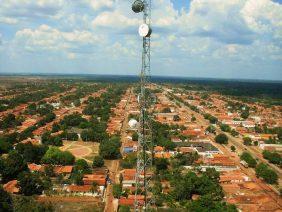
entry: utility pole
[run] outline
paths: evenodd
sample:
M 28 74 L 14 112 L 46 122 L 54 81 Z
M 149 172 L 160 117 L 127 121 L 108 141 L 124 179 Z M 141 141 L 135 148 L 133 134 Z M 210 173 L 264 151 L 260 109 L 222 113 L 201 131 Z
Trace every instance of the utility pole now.
M 138 140 L 137 161 L 135 183 L 135 211 L 147 211 L 151 204 L 152 198 L 150 191 L 150 182 L 152 174 L 152 156 L 151 152 L 153 147 L 152 142 L 152 131 L 151 129 L 148 111 L 150 104 L 150 97 L 148 88 L 149 84 L 150 68 L 151 57 L 150 52 L 151 41 L 150 37 L 152 32 L 151 25 L 151 0 L 136 0 L 132 6 L 132 10 L 136 13 L 143 12 L 143 24 L 139 28 L 139 34 L 143 39 L 142 62 L 142 66 L 140 76 L 140 93 L 138 99 L 140 110 L 138 133 Z M 144 195 L 144 201 L 138 196 L 142 194 Z

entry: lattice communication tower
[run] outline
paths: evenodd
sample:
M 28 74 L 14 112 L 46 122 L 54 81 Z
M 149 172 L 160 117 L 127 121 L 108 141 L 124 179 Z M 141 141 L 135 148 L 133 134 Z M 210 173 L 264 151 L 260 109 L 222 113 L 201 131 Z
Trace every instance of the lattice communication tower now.
M 151 104 L 151 97 L 149 93 L 149 82 L 151 65 L 151 55 L 150 51 L 151 43 L 151 39 L 150 37 L 152 32 L 151 25 L 151 0 L 136 0 L 132 6 L 132 10 L 136 13 L 143 12 L 143 23 L 139 28 L 139 34 L 143 39 L 142 62 L 142 66 L 140 76 L 140 93 L 138 99 L 140 110 L 138 133 L 138 142 L 137 161 L 135 183 L 136 190 L 135 191 L 135 211 L 140 211 L 142 210 L 147 211 L 151 205 L 152 201 L 151 185 L 152 169 L 152 151 L 153 147 L 152 140 L 152 132 L 150 122 L 149 114 L 148 110 Z M 140 194 L 144 194 L 144 199 L 140 198 Z

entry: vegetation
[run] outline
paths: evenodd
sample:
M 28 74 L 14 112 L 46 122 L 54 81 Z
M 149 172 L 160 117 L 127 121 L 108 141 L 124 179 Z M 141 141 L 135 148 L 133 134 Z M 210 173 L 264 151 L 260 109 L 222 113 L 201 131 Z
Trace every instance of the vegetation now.
M 252 144 L 252 139 L 248 137 L 244 137 L 243 140 L 244 145 L 249 146 L 253 145 Z
M 104 165 L 104 161 L 103 157 L 99 156 L 95 156 L 93 160 L 93 162 L 92 166 L 95 168 L 103 167 Z
M 219 134 L 215 137 L 215 141 L 220 144 L 228 144 L 228 136 L 227 138 L 226 134 L 222 133 L 220 134 Z
M 266 164 L 261 163 L 256 167 L 255 172 L 256 170 L 256 175 L 259 177 L 263 178 L 265 181 L 266 182 L 270 184 L 277 184 L 278 180 L 278 176 L 276 172 L 269 168 Z
M 216 129 L 213 125 L 209 125 L 206 129 L 206 131 L 210 133 L 214 133 L 215 134 L 216 133 Z
M 134 141 L 138 141 L 138 133 L 136 132 L 134 132 L 132 136 L 132 140 Z
M 206 114 L 208 113 L 204 114 L 204 118 L 210 121 L 211 124 L 216 124 L 218 121 L 218 119 L 210 114 Z
M 121 160 L 121 167 L 125 169 L 130 169 L 135 167 L 136 166 L 137 158 L 136 153 L 130 153 L 128 154 L 127 155 L 127 156 Z
M 60 150 L 56 147 L 49 147 L 49 148 L 45 154 L 42 159 L 42 163 L 56 165 L 70 165 L 74 164 L 75 158 L 70 152 L 66 151 L 62 151 Z
M 101 156 L 105 159 L 116 159 L 120 157 L 121 156 L 120 151 L 121 144 L 120 142 L 120 138 L 116 136 L 114 137 L 113 137 L 108 140 L 106 140 L 102 141 L 99 147 L 99 152 L 100 156 Z
M 9 114 L 6 116 L 1 119 L 3 120 L 0 120 L 0 129 L 6 129 L 18 126 L 22 123 L 21 122 L 19 119 L 17 119 L 15 115 L 10 113 L 11 114 Z
M 45 132 L 45 134 L 44 132 L 42 136 L 41 140 L 42 138 L 42 143 L 45 145 L 62 146 L 63 144 L 63 142 L 61 137 L 59 136 L 51 136 L 51 132 Z
M 44 188 L 42 180 L 41 180 L 37 174 L 35 174 L 27 172 L 22 172 L 18 177 L 18 184 L 20 188 L 20 193 L 24 194 L 26 196 L 31 196 L 36 194 L 38 195 L 42 194 L 42 192 Z
M 236 151 L 236 148 L 233 144 L 231 147 L 231 151 L 234 152 Z
M 230 132 L 233 137 L 237 137 L 239 134 L 236 130 L 232 129 L 231 132 Z
M 78 159 L 74 164 L 74 171 L 72 172 L 77 173 L 83 173 L 81 174 L 91 173 L 91 171 L 90 167 L 87 162 L 88 161 L 86 161 L 83 159 Z
M 241 156 L 240 157 L 241 160 L 245 161 L 248 165 L 250 167 L 255 168 L 257 164 L 256 160 L 247 152 L 243 152 Z
M 15 196 L 13 199 L 13 206 L 14 210 L 12 211 L 19 212 L 27 211 L 32 212 L 52 212 L 54 211 L 54 207 L 49 203 L 44 203 L 40 202 L 40 203 L 31 197 L 19 196 Z
M 171 163 L 173 167 L 178 168 L 181 166 L 189 166 L 193 165 L 195 161 L 199 159 L 199 156 L 197 152 L 193 153 L 183 154 L 178 154 L 172 159 Z
M 229 125 L 225 124 L 220 124 L 220 129 L 225 132 L 231 132 L 231 127 Z
M 17 144 L 16 149 L 19 154 L 21 154 L 21 155 L 26 162 L 30 163 L 34 163 L 39 164 L 42 158 L 45 154 L 48 149 L 48 147 L 44 145 L 33 145 L 30 143 L 25 144 L 21 143 L 18 143 L 20 144 Z
M 0 157 L 0 174 L 2 178 L 2 182 L 5 183 L 11 180 L 12 180 L 22 172 L 28 170 L 27 164 L 21 154 L 20 154 L 16 151 L 11 151 L 6 159 L 1 159 Z
M 6 192 L 2 187 L 1 185 L 0 188 L 0 211 L 11 212 L 13 211 L 12 199 L 9 193 Z
M 113 196 L 116 198 L 120 198 L 120 197 L 122 194 L 122 188 L 121 184 L 114 184 L 113 187 Z
M 269 161 L 271 163 L 279 165 L 281 168 L 282 164 L 282 158 L 280 154 L 276 152 L 273 152 L 265 150 L 263 152 L 263 157 Z

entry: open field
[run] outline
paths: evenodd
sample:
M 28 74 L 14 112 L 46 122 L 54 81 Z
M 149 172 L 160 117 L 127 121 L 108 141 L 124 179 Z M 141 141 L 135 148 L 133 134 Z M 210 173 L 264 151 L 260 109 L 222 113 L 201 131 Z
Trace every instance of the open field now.
M 104 204 L 100 202 L 96 198 L 90 197 L 57 197 L 53 196 L 55 197 L 41 197 L 37 200 L 40 202 L 51 202 L 54 207 L 55 211 L 56 212 L 64 212 L 66 211 L 71 212 L 75 211 L 76 212 L 100 212 L 104 210 Z
M 99 149 L 99 143 L 91 142 L 73 141 L 65 141 L 64 140 L 63 145 L 60 149 L 64 151 L 68 151 L 72 153 L 77 159 L 84 159 L 88 161 L 88 162 L 92 162 L 94 157 L 97 155 L 98 155 Z

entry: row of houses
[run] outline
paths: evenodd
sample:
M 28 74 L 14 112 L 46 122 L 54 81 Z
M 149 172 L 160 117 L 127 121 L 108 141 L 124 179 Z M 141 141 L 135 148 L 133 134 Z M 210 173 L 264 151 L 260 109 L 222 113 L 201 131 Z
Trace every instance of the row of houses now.
M 93 196 L 102 195 L 106 186 L 106 176 L 105 174 L 101 172 L 97 172 L 97 173 L 88 174 L 84 174 L 82 180 L 83 181 L 83 185 L 68 185 L 64 184 L 62 189 L 59 189 L 53 188 L 53 190 L 69 192 L 71 195 L 86 196 Z M 63 177 L 63 179 L 69 179 L 73 171 L 73 166 L 68 166 L 54 165 L 53 168 L 54 177 L 59 176 L 59 175 Z M 19 188 L 17 180 L 13 180 L 3 185 L 4 190 L 8 192 L 16 194 L 19 193 Z M 28 169 L 29 167 L 30 172 L 34 173 L 35 172 L 44 173 L 47 166 L 49 165 L 45 164 L 41 165 L 32 163 L 33 164 L 28 164 Z

